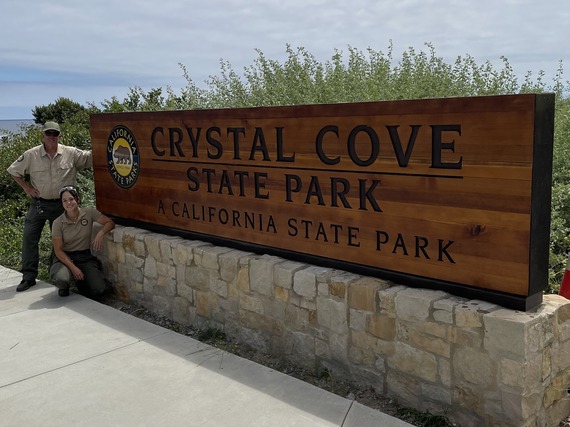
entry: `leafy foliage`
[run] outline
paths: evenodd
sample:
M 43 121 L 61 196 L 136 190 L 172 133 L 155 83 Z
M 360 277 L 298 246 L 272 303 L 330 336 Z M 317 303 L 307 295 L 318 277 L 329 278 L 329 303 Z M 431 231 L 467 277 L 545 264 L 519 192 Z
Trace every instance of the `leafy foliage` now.
M 208 77 L 205 87 L 199 87 L 191 78 L 186 65 L 179 64 L 187 84 L 178 94 L 170 87 L 145 90 L 135 85 L 122 101 L 115 97 L 104 101 L 98 106 L 91 104 L 85 107 L 65 98 L 59 98 L 52 105 L 36 107 L 33 112 L 36 123 L 52 120 L 64 123 L 64 143 L 82 148 L 89 148 L 89 114 L 95 112 L 120 112 L 245 107 L 351 102 L 529 93 L 554 92 L 556 97 L 553 174 L 552 217 L 550 252 L 550 283 L 548 292 L 557 292 L 564 270 L 570 244 L 570 117 L 569 82 L 563 80 L 563 67 L 561 62 L 551 85 L 544 83 L 544 73 L 540 70 L 535 76 L 530 70 L 520 84 L 506 56 L 501 58 L 501 66 L 498 70 L 488 61 L 479 65 L 471 55 L 458 56 L 453 63 L 448 63 L 436 54 L 435 48 L 427 42 L 425 50 L 417 51 L 410 46 L 396 63 L 393 54 L 393 46 L 390 41 L 386 53 L 368 48 L 365 52 L 349 46 L 346 53 L 336 49 L 329 60 L 321 63 L 303 47 L 296 48 L 286 45 L 286 59 L 282 62 L 268 58 L 259 49 L 255 61 L 240 74 L 226 61 L 220 61 L 220 74 Z M 4 190 L 0 196 L 0 200 L 10 202 L 0 210 L 0 215 L 7 217 L 0 232 L 0 244 L 17 235 L 17 226 L 23 214 L 16 207 L 25 205 L 25 198 L 17 185 L 5 174 L 0 177 L 0 185 Z M 38 130 L 30 127 L 22 136 L 11 135 L 6 144 L 0 147 L 0 165 L 3 171 L 25 148 L 38 143 Z M 94 204 L 92 175 L 88 171 L 79 177 L 84 204 Z M 13 267 L 13 246 L 8 245 L 6 252 L 0 247 L 0 263 Z
M 32 113 L 35 123 L 42 124 L 48 121 L 54 121 L 61 124 L 73 119 L 77 121 L 77 120 L 81 113 L 85 111 L 85 107 L 67 98 L 60 97 L 53 103 L 46 106 L 37 106 L 33 109 Z
M 398 410 L 398 415 L 408 417 L 412 419 L 418 426 L 427 427 L 453 427 L 454 425 L 449 419 L 446 415 L 436 415 L 432 414 L 428 411 L 422 412 L 409 408 L 402 408 Z
M 25 204 L 21 204 L 19 199 L 6 201 L 0 204 L 0 216 L 2 219 L 2 226 L 0 229 L 0 247 L 2 248 L 0 252 L 0 264 L 11 267 L 18 266 L 20 262 L 21 245 L 23 232 L 23 221 L 19 220 L 26 214 L 22 210 Z

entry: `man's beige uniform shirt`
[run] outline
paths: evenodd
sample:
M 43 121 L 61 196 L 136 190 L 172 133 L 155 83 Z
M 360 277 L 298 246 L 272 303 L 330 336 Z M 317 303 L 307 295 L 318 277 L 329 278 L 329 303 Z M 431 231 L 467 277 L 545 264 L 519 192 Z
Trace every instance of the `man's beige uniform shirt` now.
M 56 154 L 53 159 L 48 155 L 43 144 L 25 151 L 7 170 L 9 174 L 24 178 L 26 174 L 30 176 L 30 184 L 39 191 L 40 195 L 39 197 L 45 199 L 59 199 L 59 190 L 66 185 L 76 185 L 77 171 L 93 167 L 92 152 L 89 150 L 81 150 L 77 148 L 59 144 Z

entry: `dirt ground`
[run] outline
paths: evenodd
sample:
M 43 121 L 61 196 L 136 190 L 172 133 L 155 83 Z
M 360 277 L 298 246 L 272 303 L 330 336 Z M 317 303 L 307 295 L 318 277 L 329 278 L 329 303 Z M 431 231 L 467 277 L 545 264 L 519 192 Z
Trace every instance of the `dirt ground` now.
M 128 314 L 173 331 L 193 338 L 210 345 L 224 350 L 291 376 L 348 399 L 354 400 L 364 405 L 407 422 L 414 426 L 423 427 L 427 426 L 434 427 L 462 427 L 453 423 L 444 415 L 424 413 L 400 406 L 397 401 L 383 396 L 377 393 L 371 388 L 363 388 L 355 384 L 336 379 L 328 372 L 313 372 L 295 365 L 275 356 L 259 352 L 246 345 L 233 342 L 227 339 L 222 332 L 210 330 L 198 330 L 188 325 L 181 325 L 163 316 L 155 315 L 143 307 L 124 303 L 111 294 L 104 298 L 103 303 Z M 558 427 L 570 427 L 570 416 L 561 422 Z

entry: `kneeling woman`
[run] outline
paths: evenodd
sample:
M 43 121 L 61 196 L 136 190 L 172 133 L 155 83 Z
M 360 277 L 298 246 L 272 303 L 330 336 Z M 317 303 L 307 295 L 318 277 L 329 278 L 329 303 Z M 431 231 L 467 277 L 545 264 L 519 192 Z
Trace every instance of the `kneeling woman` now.
M 56 257 L 50 269 L 50 275 L 52 283 L 59 288 L 58 293 L 60 297 L 68 296 L 70 287 L 74 284 L 82 295 L 92 298 L 99 298 L 105 290 L 106 286 L 100 261 L 91 252 L 91 247 L 96 251 L 103 249 L 104 236 L 115 227 L 115 223 L 109 218 L 94 208 L 79 208 L 80 197 L 76 188 L 72 186 L 65 186 L 60 191 L 60 196 L 65 212 L 54 221 L 52 228 L 52 242 Z M 103 226 L 91 241 L 94 221 Z

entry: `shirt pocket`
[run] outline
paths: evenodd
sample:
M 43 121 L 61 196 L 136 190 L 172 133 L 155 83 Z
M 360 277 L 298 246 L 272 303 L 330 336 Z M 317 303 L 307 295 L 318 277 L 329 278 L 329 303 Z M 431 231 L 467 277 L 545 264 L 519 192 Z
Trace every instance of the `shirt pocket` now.
M 68 160 L 66 161 L 62 161 L 59 166 L 60 169 L 64 170 L 73 169 L 74 167 L 74 165 L 72 161 Z
M 49 172 L 49 165 L 44 162 L 39 162 L 35 163 L 31 163 L 29 167 L 29 171 L 30 175 L 39 174 L 44 174 Z
M 58 173 L 63 183 L 68 184 L 73 184 L 75 180 L 76 173 L 75 166 L 72 161 L 62 161 L 58 167 Z

